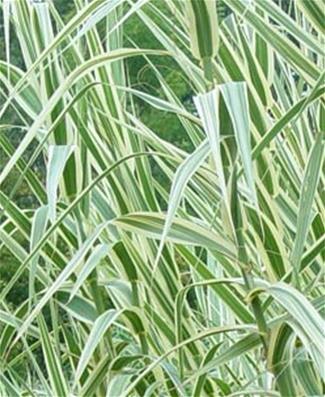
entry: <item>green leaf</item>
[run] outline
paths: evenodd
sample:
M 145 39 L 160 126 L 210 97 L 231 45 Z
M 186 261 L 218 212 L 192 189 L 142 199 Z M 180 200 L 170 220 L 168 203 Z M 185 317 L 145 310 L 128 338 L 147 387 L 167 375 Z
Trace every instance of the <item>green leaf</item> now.
M 321 356 L 324 363 L 325 357 L 324 347 L 325 343 L 325 322 L 317 311 L 304 295 L 292 286 L 281 282 L 273 285 L 268 288 L 268 291 L 272 296 L 290 315 L 297 323 L 302 325 L 304 333 L 308 336 L 308 343 L 314 346 Z
M 68 292 L 61 291 L 58 295 L 58 302 L 60 306 L 70 314 L 70 315 L 78 320 L 92 325 L 97 317 L 97 311 L 93 303 L 84 297 L 76 295 L 70 301 Z
M 38 316 L 38 322 L 40 330 L 41 336 L 41 341 L 45 360 L 47 371 L 53 391 L 54 395 L 62 397 L 70 395 L 69 391 L 68 386 L 65 380 L 63 369 L 60 362 L 53 345 L 44 319 L 41 313 Z
M 57 190 L 58 188 L 59 182 L 64 170 L 64 168 L 70 156 L 75 149 L 75 146 L 71 145 L 51 145 L 49 148 L 49 155 L 47 169 L 47 173 L 46 188 L 48 200 L 49 210 L 49 217 L 52 223 L 55 221 L 56 215 Z
M 188 20 L 189 33 L 193 55 L 198 59 L 211 58 L 215 56 L 217 52 L 219 43 L 218 30 L 218 22 L 216 4 L 215 0 L 203 0 L 199 1 L 193 0 L 189 0 L 185 4 Z
M 252 200 L 257 207 L 257 199 L 254 181 L 254 177 L 251 152 L 250 126 L 249 121 L 249 111 L 248 98 L 246 84 L 243 82 L 233 82 L 225 84 L 219 86 L 226 104 L 234 128 L 237 145 L 240 151 L 246 178 L 250 191 Z
M 298 276 L 301 264 L 301 260 L 311 220 L 311 212 L 319 178 L 322 167 L 324 148 L 324 139 L 322 133 L 318 133 L 316 140 L 310 153 L 305 172 L 300 194 L 299 206 L 296 232 L 293 246 L 290 258 L 294 271 L 294 276 L 298 282 Z
M 107 311 L 98 317 L 95 322 L 92 328 L 81 355 L 76 372 L 74 375 L 74 384 L 73 388 L 75 388 L 81 376 L 86 368 L 91 357 L 98 344 L 108 329 L 118 318 L 122 311 L 112 309 Z
M 322 396 L 322 384 L 308 355 L 304 349 L 299 349 L 296 353 L 298 357 L 293 362 L 293 367 L 295 372 L 296 378 L 303 388 L 305 393 L 306 397 L 318 396 Z
M 48 206 L 42 206 L 36 210 L 33 220 L 31 231 L 30 247 L 31 252 L 43 235 L 46 229 L 48 220 L 48 213 L 49 209 Z M 32 260 L 30 264 L 29 281 L 29 297 L 30 303 L 34 298 L 34 285 L 37 263 L 38 265 L 38 257 L 40 256 L 35 256 Z
M 79 289 L 100 261 L 107 255 L 111 248 L 108 244 L 101 244 L 96 246 L 81 269 L 79 273 L 76 281 L 71 291 L 69 301 L 72 301 Z
M 157 255 L 154 268 L 156 267 L 159 261 L 163 248 L 166 239 L 173 222 L 173 219 L 175 215 L 185 189 L 190 179 L 193 175 L 198 169 L 204 161 L 210 150 L 208 142 L 204 141 L 193 153 L 188 156 L 178 168 L 173 179 L 173 180 L 169 196 L 169 202 L 167 211 L 166 218 L 161 237 Z
M 195 220 L 191 221 L 180 219 L 174 219 L 170 228 L 170 231 L 165 241 L 171 241 L 176 243 L 194 245 L 202 245 L 209 249 L 223 253 L 230 257 L 234 257 L 234 248 L 233 244 L 215 233 L 195 222 Z M 148 213 L 138 213 L 130 214 L 115 219 L 112 223 L 116 226 L 122 229 L 139 233 L 146 235 L 148 237 L 160 240 L 166 220 L 166 216 L 162 214 L 146 212 Z
M 231 219 L 229 202 L 224 171 L 221 154 L 221 140 L 220 123 L 218 115 L 219 110 L 220 92 L 219 88 L 218 88 L 203 94 L 194 97 L 194 102 L 201 120 L 202 120 L 203 126 L 209 140 L 212 157 L 214 161 L 218 177 L 220 181 L 220 188 L 222 193 L 222 197 L 225 204 L 229 220 Z

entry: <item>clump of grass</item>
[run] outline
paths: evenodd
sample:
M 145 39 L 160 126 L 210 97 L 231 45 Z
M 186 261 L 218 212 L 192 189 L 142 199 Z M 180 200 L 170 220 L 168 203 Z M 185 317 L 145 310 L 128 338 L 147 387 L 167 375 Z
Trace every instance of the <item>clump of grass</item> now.
M 69 21 L 63 21 L 55 2 L 1 1 L 6 54 L 0 62 L 0 80 L 3 91 L 0 132 L 0 145 L 6 159 L 0 173 L 0 184 L 7 187 L 0 194 L 0 251 L 13 258 L 14 272 L 1 286 L 0 297 L 0 396 L 20 396 L 25 393 L 37 396 L 178 396 L 257 395 L 274 396 L 323 395 L 324 380 L 324 322 L 323 318 L 324 204 L 322 199 L 324 134 L 324 38 L 321 0 L 289 2 L 291 7 L 271 1 L 226 0 L 217 9 L 215 0 L 158 2 L 152 1 L 76 1 Z M 134 84 L 131 58 L 148 68 L 154 87 Z M 130 36 L 133 21 L 152 36 L 153 48 L 143 48 L 142 41 Z M 152 127 L 164 123 L 165 117 L 180 135 L 172 142 Z M 32 199 L 29 207 L 17 205 L 17 195 L 23 185 Z M 14 66 L 9 57 L 13 41 L 19 46 L 21 68 Z M 24 300 L 13 304 L 11 296 L 27 277 Z M 18 142 L 9 140 L 7 133 L 11 128 L 24 132 Z M 172 83 L 166 73 L 169 62 L 181 84 Z M 45 179 L 33 167 L 44 162 Z M 13 174 L 18 176 L 7 191 Z M 148 114 L 161 119 L 148 121 Z M 140 112 L 150 106 L 152 113 Z

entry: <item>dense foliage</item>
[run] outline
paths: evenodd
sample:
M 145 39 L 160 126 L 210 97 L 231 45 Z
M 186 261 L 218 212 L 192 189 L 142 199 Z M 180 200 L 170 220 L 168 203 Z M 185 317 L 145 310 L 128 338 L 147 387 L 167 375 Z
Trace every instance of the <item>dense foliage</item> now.
M 321 396 L 324 392 L 324 238 L 323 162 L 324 148 L 324 0 L 169 0 L 91 0 L 62 1 L 1 0 L 2 33 L 0 71 L 0 356 L 0 396 L 224 396 Z

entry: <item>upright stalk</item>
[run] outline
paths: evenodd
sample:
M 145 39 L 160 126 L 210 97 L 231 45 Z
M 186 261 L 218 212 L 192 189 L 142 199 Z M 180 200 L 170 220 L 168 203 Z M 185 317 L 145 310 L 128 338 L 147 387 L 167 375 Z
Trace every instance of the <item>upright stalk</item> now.
M 238 259 L 241 266 L 241 270 L 247 291 L 249 292 L 254 290 L 254 281 L 250 262 L 247 253 L 245 245 L 245 239 L 243 233 L 243 226 L 240 203 L 240 199 L 237 187 L 237 168 L 235 163 L 233 168 L 231 186 L 231 205 L 232 219 L 235 230 L 235 234 L 238 250 Z M 267 338 L 268 330 L 267 324 L 264 316 L 260 300 L 258 296 L 252 298 L 251 304 L 253 312 L 262 342 L 266 352 L 267 352 L 268 346 Z

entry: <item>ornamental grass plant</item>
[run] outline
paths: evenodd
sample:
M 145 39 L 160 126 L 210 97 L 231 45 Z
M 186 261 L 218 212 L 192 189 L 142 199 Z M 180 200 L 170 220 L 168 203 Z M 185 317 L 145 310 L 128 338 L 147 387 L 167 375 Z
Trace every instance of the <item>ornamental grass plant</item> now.
M 324 0 L 74 0 L 69 6 L 68 18 L 61 15 L 61 1 L 0 0 L 3 38 L 0 70 L 0 272 L 0 397 L 40 396 L 110 397 L 323 396 L 325 375 L 324 274 L 324 175 L 323 171 L 325 114 L 324 91 Z M 23 285 L 23 293 L 18 300 L 14 292 Z M 9 278 L 4 277 L 9 266 L 13 270 Z M 18 200 L 22 191 L 28 200 Z

